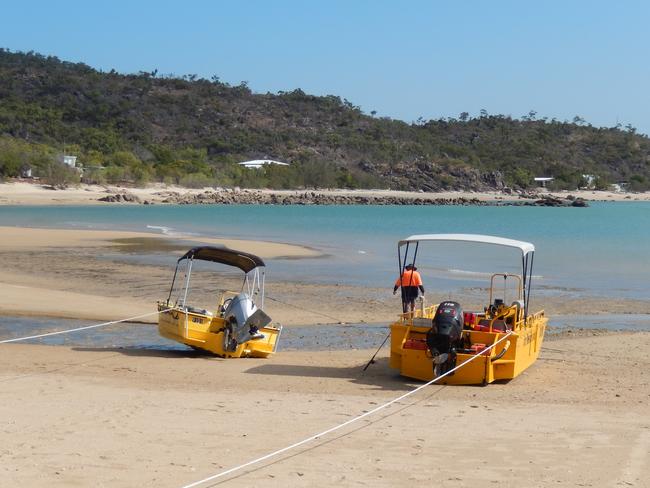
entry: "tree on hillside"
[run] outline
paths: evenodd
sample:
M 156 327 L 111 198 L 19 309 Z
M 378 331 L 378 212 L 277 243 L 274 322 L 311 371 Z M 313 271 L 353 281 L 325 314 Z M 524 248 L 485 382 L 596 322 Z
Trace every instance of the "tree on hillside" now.
M 572 122 L 538 119 L 534 109 L 519 119 L 482 110 L 473 119 L 468 112 L 431 121 L 421 117 L 413 124 L 378 116 L 375 109 L 368 115 L 350 101 L 335 95 L 315 96 L 298 89 L 286 92 L 254 94 L 245 81 L 234 87 L 214 76 L 208 81 L 191 74 L 181 77 L 145 71 L 135 75 L 99 72 L 83 64 L 64 62 L 54 57 L 0 50 L 0 177 L 16 176 L 22 163 L 44 173 L 63 140 L 78 145 L 79 160 L 96 168 L 91 178 L 140 184 L 149 180 L 175 182 L 194 186 L 209 183 L 285 187 L 314 186 L 378 186 L 431 191 L 443 188 L 464 189 L 485 189 L 504 184 L 526 188 L 531 175 L 548 174 L 559 188 L 576 188 L 581 174 L 600 175 L 604 181 L 629 181 L 637 187 L 650 180 L 650 140 L 630 125 L 605 129 L 593 127 L 577 115 Z M 240 170 L 235 163 L 270 155 L 292 164 L 287 171 L 247 173 Z

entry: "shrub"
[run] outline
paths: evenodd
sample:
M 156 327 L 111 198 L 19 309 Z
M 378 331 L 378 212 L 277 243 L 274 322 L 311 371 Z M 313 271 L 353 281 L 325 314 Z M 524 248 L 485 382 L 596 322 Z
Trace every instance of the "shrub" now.
M 184 187 L 193 188 L 199 188 L 210 187 L 215 185 L 215 181 L 213 178 L 206 175 L 202 173 L 192 173 L 183 177 L 179 180 L 179 184 Z
M 55 188 L 65 188 L 71 184 L 78 184 L 80 181 L 80 176 L 77 171 L 61 163 L 56 162 L 52 162 L 47 168 L 43 178 L 43 182 Z

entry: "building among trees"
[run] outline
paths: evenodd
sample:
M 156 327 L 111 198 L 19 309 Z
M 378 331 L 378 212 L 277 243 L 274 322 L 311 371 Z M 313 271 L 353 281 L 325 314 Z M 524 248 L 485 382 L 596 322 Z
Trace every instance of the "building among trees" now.
M 272 160 L 265 159 L 261 160 L 253 160 L 237 163 L 246 168 L 255 169 L 259 169 L 266 165 L 289 166 L 289 164 L 287 163 Z
M 61 156 L 61 162 L 66 165 L 72 168 L 76 168 L 76 164 L 77 156 L 69 155 L 65 155 L 65 154 Z

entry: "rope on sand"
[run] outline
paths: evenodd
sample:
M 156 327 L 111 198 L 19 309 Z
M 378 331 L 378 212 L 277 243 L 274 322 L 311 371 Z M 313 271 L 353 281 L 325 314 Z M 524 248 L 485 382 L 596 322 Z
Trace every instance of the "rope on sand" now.
M 181 488 L 192 488 L 224 476 L 283 453 L 317 439 L 360 420 L 377 412 L 429 386 L 463 367 L 480 356 L 485 355 L 486 352 L 492 349 L 511 335 L 512 331 L 505 335 L 496 342 L 452 369 L 428 382 L 406 393 L 375 408 L 349 420 L 326 430 L 295 443 L 260 457 L 201 480 L 184 486 Z
M 71 329 L 64 330 L 29 336 L 4 340 L 0 340 L 0 344 L 16 342 L 27 340 L 68 333 L 90 329 L 126 322 L 130 322 L 142 318 L 160 313 L 158 311 L 136 316 L 114 321 L 107 322 Z

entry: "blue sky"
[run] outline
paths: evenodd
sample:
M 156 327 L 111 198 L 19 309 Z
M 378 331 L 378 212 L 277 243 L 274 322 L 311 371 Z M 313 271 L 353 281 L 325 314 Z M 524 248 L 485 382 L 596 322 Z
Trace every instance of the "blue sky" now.
M 245 80 L 255 92 L 301 89 L 311 94 L 336 94 L 371 112 L 408 121 L 453 116 L 465 111 L 477 116 L 480 110 L 519 117 L 534 109 L 539 116 L 571 120 L 577 114 L 596 126 L 632 125 L 643 133 L 650 134 L 650 1 L 477 1 L 386 1 L 378 0 L 282 1 L 109 1 L 0 1 L 0 47 L 54 55 L 65 60 L 83 62 L 98 69 L 130 72 L 158 70 L 160 74 L 196 74 L 209 78 L 214 74 L 233 85 Z

